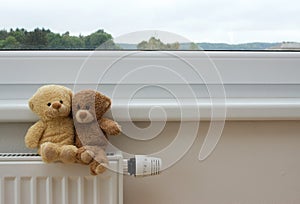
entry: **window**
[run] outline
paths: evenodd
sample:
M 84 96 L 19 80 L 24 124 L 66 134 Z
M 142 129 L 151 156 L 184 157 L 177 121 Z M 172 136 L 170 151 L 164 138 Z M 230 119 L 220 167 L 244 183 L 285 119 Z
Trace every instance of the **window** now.
M 295 51 L 300 49 L 300 34 L 298 12 L 300 8 L 300 3 L 295 0 L 280 1 L 264 0 L 224 0 L 203 1 L 193 0 L 140 1 L 136 0 L 124 1 L 111 1 L 107 0 L 99 1 L 94 0 L 80 1 L 69 1 L 49 0 L 43 1 L 31 0 L 27 1 L 17 0 L 6 0 L 2 2 L 0 35 L 0 49 L 9 50 L 31 49 L 38 50 L 92 50 L 96 49 L 107 50 L 201 50 L 281 50 Z
M 76 1 L 62 0 L 3 0 L 0 15 L 0 136 L 0 151 L 5 152 L 30 152 L 24 145 L 23 138 L 28 128 L 38 118 L 28 108 L 28 100 L 39 87 L 46 84 L 58 84 L 66 86 L 76 92 L 82 89 L 95 89 L 112 98 L 112 107 L 106 116 L 120 122 L 123 132 L 121 137 L 110 137 L 112 143 L 124 153 L 124 158 L 131 158 L 130 154 L 148 154 L 162 158 L 163 169 L 168 168 L 182 158 L 171 171 L 167 171 L 155 180 L 136 178 L 137 186 L 132 179 L 124 179 L 125 203 L 223 203 L 299 203 L 299 156 L 300 84 L 300 20 L 299 16 L 300 4 L 295 0 L 278 1 L 274 0 L 213 0 L 209 1 L 191 0 L 129 0 L 125 1 L 95 0 Z M 62 177 L 56 178 L 38 177 L 31 181 L 26 177 L 9 177 L 0 181 L 0 189 L 4 189 L 4 184 L 19 194 L 27 194 L 38 203 L 38 199 L 21 190 L 30 186 L 51 202 L 60 199 L 56 191 L 63 192 L 63 200 L 72 203 L 88 203 L 83 193 L 91 188 L 94 196 L 87 197 L 96 201 L 102 194 L 97 194 L 99 188 L 95 179 L 75 179 L 73 172 L 66 172 L 73 178 Z M 4 196 L 0 193 L 0 204 L 10 198 L 18 203 L 22 199 L 17 196 Z M 104 178 L 110 178 L 122 185 L 122 181 L 108 175 Z M 101 187 L 101 191 L 116 200 L 114 196 Z M 78 193 L 71 196 L 63 187 Z M 111 182 L 101 182 L 111 189 Z M 22 180 L 28 184 L 19 186 Z M 38 180 L 46 185 L 39 185 Z M 196 156 L 200 161 L 198 165 Z

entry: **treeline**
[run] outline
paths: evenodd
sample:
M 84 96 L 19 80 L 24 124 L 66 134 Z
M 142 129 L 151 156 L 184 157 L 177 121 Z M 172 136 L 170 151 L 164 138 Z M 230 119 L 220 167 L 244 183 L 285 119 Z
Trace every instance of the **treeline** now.
M 107 50 L 111 49 L 116 50 L 124 49 L 133 50 L 263 50 L 275 48 L 280 49 L 284 47 L 290 48 L 292 43 L 251 43 L 237 44 L 215 43 L 192 43 L 194 42 L 182 43 L 177 42 L 171 43 L 164 43 L 158 38 L 152 37 L 137 44 L 129 44 L 125 43 L 115 44 L 112 35 L 101 29 L 95 32 L 85 36 L 81 35 L 77 36 L 73 36 L 68 32 L 61 34 L 52 32 L 51 30 L 42 28 L 43 29 L 37 28 L 32 31 L 28 31 L 23 28 L 16 28 L 18 29 L 0 30 L 0 50 L 19 50 L 17 49 L 26 50 L 56 50 L 54 49 L 69 50 L 79 49 L 82 50 L 93 50 L 98 49 Z M 293 46 L 298 46 L 297 49 L 299 49 L 299 43 L 293 43 Z
M 154 37 L 152 37 L 147 41 L 143 41 L 138 44 L 137 45 L 137 49 L 142 50 L 179 50 L 180 48 L 180 44 L 178 42 L 172 43 L 163 43 L 161 40 Z
M 4 30 L 0 30 L 0 49 L 43 49 L 47 50 L 52 49 L 121 49 L 114 42 L 111 34 L 107 33 L 103 30 L 99 30 L 89 35 L 85 36 L 81 35 L 77 36 L 73 36 L 68 32 L 63 33 L 65 34 L 53 33 L 51 30 L 42 28 L 43 29 L 37 28 L 32 31 L 28 31 L 22 27 L 21 29 L 17 28 L 17 29 Z

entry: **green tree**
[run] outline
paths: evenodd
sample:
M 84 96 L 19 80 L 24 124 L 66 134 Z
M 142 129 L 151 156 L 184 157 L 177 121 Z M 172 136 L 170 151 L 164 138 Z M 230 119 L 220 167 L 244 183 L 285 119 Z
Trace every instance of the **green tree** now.
M 23 48 L 25 41 L 25 36 L 26 30 L 22 28 L 22 29 L 17 28 L 15 31 L 11 29 L 9 33 L 10 36 L 13 36 L 19 43 L 21 48 L 22 46 Z
M 104 31 L 105 30 L 99 30 L 89 35 L 84 38 L 86 48 L 91 49 L 95 49 L 100 46 L 104 43 L 110 40 L 112 40 L 112 36 Z
M 140 42 L 137 46 L 137 48 L 141 50 L 145 50 L 148 49 L 148 42 L 147 41 L 144 41 Z
M 47 34 L 47 39 L 48 43 L 47 48 L 52 49 L 63 49 L 63 44 L 62 40 L 63 41 L 61 36 L 60 34 L 52 33 L 53 32 Z
M 100 46 L 95 49 L 99 50 L 121 50 L 122 48 L 118 45 L 116 45 L 112 39 L 109 40 L 101 44 Z
M 47 33 L 50 33 L 46 30 L 37 28 L 33 31 L 29 32 L 25 32 L 25 35 L 24 48 L 35 49 L 42 49 L 47 47 L 48 42 L 47 37 Z
M 85 47 L 83 39 L 79 39 L 81 38 L 75 36 L 63 35 L 62 38 L 62 44 L 64 48 L 75 49 L 81 49 Z
M 4 30 L 0 30 L 0 49 L 63 49 L 93 49 L 97 48 L 102 49 L 122 49 L 114 43 L 111 35 L 107 33 L 102 30 L 98 30 L 98 31 L 87 36 L 80 35 L 78 36 L 71 36 L 68 31 L 63 34 L 55 33 L 52 32 L 48 29 L 43 29 L 37 28 L 32 31 L 27 31 L 23 28 L 16 28 L 15 30 L 11 29 L 8 31 Z
M 8 32 L 5 30 L 0 30 L 0 40 L 5 40 L 8 36 Z
M 177 42 L 173 43 L 169 43 L 165 44 L 159 39 L 154 38 L 156 37 L 151 37 L 148 41 L 144 41 L 140 42 L 137 46 L 138 49 L 143 50 L 176 50 L 180 49 L 180 44 Z
M 169 50 L 179 50 L 180 49 L 180 45 L 179 42 L 175 42 L 175 43 L 168 44 L 170 43 L 166 44 L 166 49 Z
M 15 39 L 16 38 L 12 36 L 8 36 L 1 44 L 2 44 L 2 48 L 7 49 L 16 49 L 20 47 L 20 43 Z
M 193 42 L 191 42 L 189 46 L 189 50 L 200 50 L 197 44 Z
M 0 49 L 3 49 L 4 47 L 4 40 L 0 40 Z

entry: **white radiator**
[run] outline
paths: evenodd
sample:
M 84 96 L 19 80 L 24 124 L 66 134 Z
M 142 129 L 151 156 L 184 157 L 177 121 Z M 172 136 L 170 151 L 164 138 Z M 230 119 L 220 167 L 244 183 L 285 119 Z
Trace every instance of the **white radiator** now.
M 84 165 L 76 164 L 64 164 L 60 163 L 46 164 L 42 162 L 39 156 L 27 154 L 0 154 L 0 204 L 100 204 L 123 204 L 123 175 L 116 172 L 122 172 L 122 163 L 123 159 L 121 155 L 117 154 L 112 154 L 108 155 L 110 168 L 114 171 L 107 170 L 103 175 L 97 176 L 91 176 L 89 172 L 89 167 Z

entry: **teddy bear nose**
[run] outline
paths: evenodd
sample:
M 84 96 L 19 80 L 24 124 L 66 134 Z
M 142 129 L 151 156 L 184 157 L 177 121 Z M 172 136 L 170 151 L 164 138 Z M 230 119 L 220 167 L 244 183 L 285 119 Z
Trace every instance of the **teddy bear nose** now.
M 79 117 L 82 119 L 86 118 L 87 114 L 86 112 L 80 112 Z
M 59 110 L 57 109 L 61 108 L 61 104 L 58 102 L 54 102 L 52 105 L 53 108 Z

